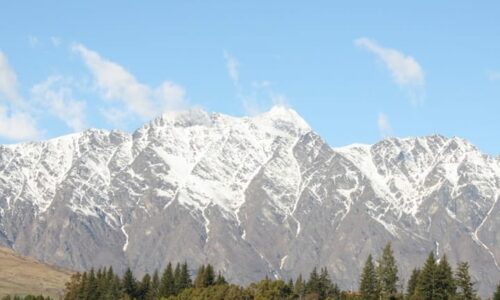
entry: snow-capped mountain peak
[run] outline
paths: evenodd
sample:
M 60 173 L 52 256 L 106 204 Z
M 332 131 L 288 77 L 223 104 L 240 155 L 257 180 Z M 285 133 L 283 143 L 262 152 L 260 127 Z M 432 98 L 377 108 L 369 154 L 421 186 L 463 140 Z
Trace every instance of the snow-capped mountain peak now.
M 202 263 L 209 261 L 226 270 L 228 277 L 247 282 L 265 275 L 285 277 L 309 272 L 310 265 L 327 265 L 341 285 L 349 285 L 357 275 L 348 273 L 367 255 L 367 249 L 381 248 L 389 240 L 398 252 L 411 257 L 421 257 L 422 251 L 439 250 L 448 254 L 451 261 L 468 260 L 478 267 L 472 271 L 482 283 L 481 289 L 491 288 L 500 273 L 497 235 L 500 191 L 500 159 L 485 155 L 465 140 L 437 135 L 414 138 L 389 138 L 372 145 L 357 144 L 333 149 L 292 109 L 277 105 L 269 111 L 252 117 L 235 117 L 194 108 L 163 114 L 130 134 L 118 131 L 91 130 L 46 141 L 5 146 L 0 149 L 0 243 L 49 262 L 76 269 L 112 263 L 116 268 L 128 264 L 140 271 L 163 267 L 164 262 L 187 260 Z M 404 275 L 413 267 L 414 259 L 402 267 Z

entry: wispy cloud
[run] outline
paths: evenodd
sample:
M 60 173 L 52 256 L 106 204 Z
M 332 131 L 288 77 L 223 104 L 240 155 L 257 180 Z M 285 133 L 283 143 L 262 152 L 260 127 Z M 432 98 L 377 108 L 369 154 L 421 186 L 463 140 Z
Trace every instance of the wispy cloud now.
M 39 137 L 40 133 L 37 128 L 37 124 L 30 114 L 23 112 L 8 112 L 7 108 L 1 105 L 0 106 L 0 137 L 15 141 L 19 141 L 35 139 Z
M 8 61 L 7 57 L 4 53 L 0 51 L 0 95 L 4 94 L 3 95 L 6 99 L 19 105 L 22 101 L 22 97 L 18 94 L 18 88 L 17 75 L 11 67 Z
M 387 116 L 383 113 L 379 113 L 377 121 L 377 124 L 379 131 L 381 137 L 385 137 L 393 135 L 393 130 L 389 120 Z
M 28 40 L 29 46 L 33 48 L 39 45 L 40 41 L 36 36 L 29 35 L 28 38 Z
M 229 77 L 234 85 L 236 90 L 237 96 L 246 114 L 251 116 L 259 114 L 267 110 L 272 106 L 289 106 L 289 101 L 286 95 L 275 91 L 271 82 L 267 80 L 254 80 L 249 83 L 251 84 L 246 84 L 240 80 L 239 65 L 238 59 L 233 55 L 227 51 L 222 52 L 226 63 L 226 67 Z
M 425 75 L 423 69 L 416 59 L 395 49 L 383 47 L 373 40 L 366 38 L 360 38 L 355 40 L 355 44 L 360 47 L 367 49 L 379 58 L 389 70 L 396 84 L 405 89 L 410 93 L 412 103 L 416 105 L 423 101 L 423 89 L 425 85 Z
M 62 43 L 62 39 L 56 36 L 52 36 L 50 39 L 51 42 L 54 47 L 59 47 Z
M 104 58 L 99 54 L 81 44 L 77 44 L 73 46 L 73 50 L 80 55 L 84 62 L 91 72 L 102 97 L 108 100 L 112 100 L 124 105 L 122 115 L 126 113 L 144 120 L 150 119 L 167 110 L 178 109 L 182 107 L 186 101 L 186 93 L 184 88 L 172 82 L 168 81 L 163 82 L 159 87 L 153 88 L 138 81 L 132 74 L 119 64 Z M 119 108 L 115 106 L 111 108 L 116 112 Z
M 28 110 L 28 106 L 19 93 L 18 88 L 17 75 L 11 67 L 5 54 L 0 51 L 0 136 L 7 139 L 17 141 L 37 138 L 40 134 L 34 119 L 27 110 Z
M 488 79 L 491 81 L 500 81 L 500 71 L 489 71 L 488 74 Z
M 226 51 L 224 51 L 224 57 L 226 61 L 226 67 L 230 78 L 236 86 L 239 82 L 239 70 L 238 72 L 239 63 L 238 61 L 233 55 Z
M 51 76 L 44 81 L 36 85 L 32 89 L 32 99 L 42 108 L 47 110 L 51 114 L 63 121 L 66 125 L 74 131 L 82 131 L 86 126 L 86 112 L 85 114 L 86 105 L 84 101 L 76 100 L 73 94 L 72 81 L 60 76 Z

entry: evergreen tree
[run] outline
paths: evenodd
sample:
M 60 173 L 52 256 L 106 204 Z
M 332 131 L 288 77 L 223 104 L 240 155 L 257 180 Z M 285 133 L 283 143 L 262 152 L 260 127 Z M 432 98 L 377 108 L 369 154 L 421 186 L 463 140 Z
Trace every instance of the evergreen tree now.
M 200 266 L 196 275 L 195 282 L 194 284 L 196 288 L 202 288 L 206 286 L 204 286 L 204 282 L 205 266 L 203 265 L 201 266 Z
M 208 264 L 205 269 L 204 275 L 203 278 L 203 285 L 204 287 L 208 287 L 215 284 L 215 273 L 214 269 L 212 265 Z
M 146 295 L 146 299 L 149 300 L 155 300 L 159 298 L 160 294 L 159 292 L 160 288 L 160 281 L 158 271 L 156 269 L 151 280 L 151 283 L 149 291 Z
M 306 286 L 306 290 L 307 294 L 315 294 L 320 295 L 321 286 L 320 277 L 319 275 L 316 267 L 315 266 L 310 274 L 309 279 Z
M 418 291 L 424 299 L 430 299 L 428 300 L 436 299 L 436 277 L 437 267 L 435 258 L 433 252 L 431 252 L 428 257 L 425 263 L 423 268 L 420 273 L 418 287 Z
M 409 280 L 408 281 L 407 291 L 406 293 L 407 297 L 410 297 L 415 294 L 416 288 L 417 290 L 418 280 L 419 282 L 420 269 L 417 268 L 413 269 L 413 270 Z
M 371 255 L 369 255 L 365 263 L 361 277 L 360 282 L 360 286 L 359 290 L 362 296 L 362 298 L 367 300 L 378 299 L 379 295 L 378 288 L 378 280 L 377 276 L 373 262 L 373 259 Z
M 88 299 L 88 277 L 87 272 L 82 273 L 81 282 L 78 292 L 78 295 L 77 299 L 81 300 L 86 299 L 84 300 Z
M 453 297 L 456 293 L 456 287 L 452 269 L 447 260 L 446 254 L 440 260 L 439 264 L 437 265 L 436 274 L 436 299 L 449 299 Z
M 298 297 L 299 295 L 299 299 L 303 299 L 306 293 L 306 284 L 301 274 L 300 273 L 296 280 L 294 286 L 294 292 Z
M 97 299 L 98 297 L 97 291 L 98 287 L 98 284 L 94 269 L 92 268 L 90 272 L 89 271 L 88 281 L 86 289 L 87 290 L 86 292 L 88 299 Z
M 169 262 L 163 273 L 160 283 L 160 296 L 164 297 L 168 297 L 174 295 L 175 293 L 175 289 L 174 276 L 172 268 L 172 264 Z
M 466 262 L 460 262 L 457 269 L 456 274 L 456 284 L 458 288 L 458 294 L 460 299 L 471 300 L 477 298 L 476 292 L 474 288 L 474 284 L 471 279 L 469 272 L 469 264 Z
M 390 243 L 389 242 L 383 250 L 382 255 L 378 261 L 378 266 L 377 270 L 379 282 L 379 286 L 381 294 L 387 297 L 389 295 L 397 293 L 398 275 L 398 270 L 396 261 L 394 257 L 393 251 Z
M 497 287 L 496 291 L 493 296 L 493 300 L 500 300 L 500 282 L 497 286 Z
M 319 293 L 321 298 L 338 297 L 340 293 L 338 287 L 334 284 L 332 282 L 327 269 L 326 267 L 325 267 L 321 269 L 319 280 L 320 286 L 320 293 Z
M 189 271 L 187 262 L 184 262 L 181 267 L 181 272 L 180 289 L 183 290 L 187 288 L 191 287 L 192 283 Z
M 130 268 L 127 268 L 127 269 L 123 277 L 122 284 L 123 290 L 125 294 L 132 298 L 136 297 L 137 291 L 137 283 L 135 278 Z
M 181 288 L 181 268 L 179 263 L 177 263 L 174 272 L 174 294 L 178 294 L 180 292 Z
M 145 300 L 147 299 L 147 295 L 150 294 L 151 286 L 151 277 L 149 274 L 145 274 L 142 279 L 139 285 L 138 291 L 136 297 L 140 300 Z
M 225 278 L 220 271 L 219 271 L 214 284 L 217 285 L 226 285 L 227 283 L 226 279 Z
M 288 288 L 292 294 L 294 291 L 294 283 L 292 278 L 290 278 L 287 283 Z
M 82 277 L 81 273 L 76 273 L 72 275 L 71 275 L 70 279 L 65 285 L 65 295 L 64 299 L 67 300 L 72 300 L 76 299 L 79 295 L 79 291 L 81 284 Z

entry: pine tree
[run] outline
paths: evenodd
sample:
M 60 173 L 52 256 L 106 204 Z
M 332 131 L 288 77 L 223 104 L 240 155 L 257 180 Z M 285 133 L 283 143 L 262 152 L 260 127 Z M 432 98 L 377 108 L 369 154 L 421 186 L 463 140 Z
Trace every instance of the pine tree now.
M 130 268 L 127 268 L 127 269 L 123 277 L 122 284 L 123 290 L 125 294 L 132 298 L 136 297 L 137 291 L 137 283 L 135 278 Z
M 199 268 L 197 273 L 196 276 L 194 286 L 195 284 L 195 288 L 201 288 L 205 287 L 204 284 L 204 283 L 205 265 L 201 265 Z
M 306 284 L 301 274 L 300 273 L 296 280 L 294 286 L 294 292 L 298 297 L 299 295 L 299 299 L 303 299 L 306 293 Z
M 175 293 L 174 276 L 172 268 L 172 264 L 169 262 L 162 275 L 162 277 L 160 283 L 160 296 L 164 297 L 168 297 L 174 295 Z
M 373 259 L 371 255 L 369 255 L 365 263 L 361 277 L 360 282 L 360 287 L 359 289 L 363 299 L 370 300 L 374 299 L 378 299 L 379 295 L 378 288 L 378 280 L 377 276 L 373 262 Z
M 426 261 L 422 270 L 421 270 L 419 278 L 418 291 L 424 299 L 430 299 L 428 300 L 436 299 L 436 273 L 437 269 L 436 260 L 433 252 L 431 252 L 428 257 Z
M 416 288 L 417 290 L 418 280 L 419 282 L 420 269 L 416 268 L 414 269 L 413 269 L 412 273 L 408 282 L 407 291 L 406 293 L 407 297 L 410 297 L 415 294 Z
M 180 292 L 181 288 L 181 268 L 179 263 L 177 263 L 174 272 L 174 294 L 176 294 L 176 295 Z
M 214 285 L 215 279 L 215 273 L 214 269 L 212 265 L 208 264 L 205 269 L 205 270 L 203 278 L 203 285 L 204 287 L 208 287 Z
M 187 262 L 184 262 L 181 267 L 181 276 L 180 289 L 181 291 L 187 288 L 191 287 L 192 283 L 189 271 Z
M 158 271 L 156 269 L 151 280 L 151 283 L 149 291 L 146 296 L 146 299 L 151 300 L 155 300 L 159 298 L 160 294 L 159 295 L 160 285 L 160 281 Z
M 379 286 L 381 294 L 387 297 L 387 296 L 397 293 L 397 286 L 399 278 L 398 275 L 398 269 L 396 261 L 394 257 L 393 251 L 390 243 L 389 242 L 383 250 L 381 258 L 378 260 L 378 264 L 377 273 L 379 281 Z
M 339 293 L 338 287 L 334 284 L 332 282 L 327 269 L 326 267 L 325 267 L 321 269 L 319 280 L 320 286 L 320 293 L 319 293 L 321 298 L 336 297 L 338 296 L 340 292 Z
M 458 288 L 458 294 L 460 299 L 471 300 L 477 298 L 476 292 L 474 288 L 474 284 L 471 279 L 469 272 L 469 264 L 466 262 L 460 262 L 457 269 L 456 274 L 456 284 Z
M 500 282 L 497 286 L 497 287 L 496 291 L 493 296 L 493 300 L 500 300 Z
M 98 297 L 97 291 L 98 287 L 98 284 L 94 269 L 92 268 L 90 272 L 89 273 L 87 287 L 87 291 L 86 292 L 88 299 L 97 299 Z
M 287 286 L 290 292 L 293 293 L 294 291 L 294 283 L 292 278 L 290 278 L 287 283 Z
M 137 295 L 136 295 L 138 299 L 143 300 L 147 299 L 147 295 L 150 294 L 151 286 L 151 277 L 149 274 L 145 274 L 142 279 L 139 287 Z
M 319 295 L 321 291 L 320 290 L 321 288 L 320 277 L 319 275 L 316 267 L 315 266 L 310 274 L 309 279 L 306 286 L 306 293 L 311 294 L 315 294 Z
M 456 287 L 452 269 L 447 260 L 446 254 L 440 260 L 436 270 L 436 299 L 449 299 L 453 297 L 456 293 Z
M 70 279 L 65 285 L 65 295 L 64 299 L 67 300 L 72 300 L 77 299 L 77 298 L 79 294 L 79 290 L 82 280 L 82 274 L 78 272 L 78 273 L 73 274 Z
M 217 277 L 215 281 L 215 285 L 226 285 L 227 283 L 226 279 L 225 278 L 219 270 Z

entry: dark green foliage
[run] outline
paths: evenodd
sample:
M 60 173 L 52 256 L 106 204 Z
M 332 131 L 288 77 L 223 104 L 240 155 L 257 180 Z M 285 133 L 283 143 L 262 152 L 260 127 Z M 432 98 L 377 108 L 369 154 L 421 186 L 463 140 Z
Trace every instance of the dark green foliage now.
M 127 295 L 132 299 L 136 297 L 138 293 L 138 285 L 134 276 L 130 268 L 127 268 L 123 278 L 122 283 L 123 292 Z M 89 298 L 92 299 L 98 299 L 94 297 Z
M 456 273 L 456 285 L 458 288 L 458 295 L 460 299 L 470 300 L 477 298 L 476 292 L 474 288 L 474 284 L 471 279 L 469 272 L 469 264 L 466 262 L 459 262 Z
M 198 269 L 197 275 L 194 284 L 196 288 L 202 288 L 211 286 L 215 284 L 215 273 L 214 269 L 212 265 L 208 264 L 207 266 L 203 265 Z
M 497 288 L 493 296 L 493 300 L 500 300 L 500 282 L 497 286 Z
M 363 298 L 367 300 L 378 299 L 379 295 L 378 286 L 378 280 L 377 276 L 373 262 L 372 256 L 370 254 L 366 261 L 361 275 L 360 284 L 359 290 Z
M 215 285 L 222 285 L 227 284 L 227 282 L 225 278 L 219 270 L 217 277 L 215 281 Z
M 413 269 L 412 273 L 408 282 L 406 294 L 407 297 L 410 297 L 414 295 L 418 285 L 419 277 L 420 273 L 420 269 L 416 268 L 414 269 Z
M 436 274 L 436 299 L 449 299 L 454 297 L 456 293 L 456 287 L 452 269 L 447 260 L 446 254 L 440 260 L 439 264 L 437 265 Z
M 437 266 L 435 257 L 433 252 L 431 252 L 428 257 L 425 263 L 423 268 L 420 273 L 418 286 L 417 291 L 423 299 L 436 299 L 436 278 Z
M 399 278 L 398 275 L 398 269 L 391 245 L 389 242 L 384 249 L 382 255 L 378 261 L 377 274 L 379 282 L 379 286 L 380 292 L 383 296 L 385 298 L 389 297 L 389 295 L 395 295 L 397 292 L 397 287 Z
M 316 268 L 315 266 L 313 270 L 310 274 L 310 275 L 309 279 L 306 285 L 306 292 L 309 294 L 318 294 L 319 296 L 319 292 L 321 287 L 320 278 Z
M 306 293 L 306 283 L 303 279 L 301 273 L 297 278 L 294 285 L 294 293 L 300 298 L 304 297 Z
M 160 296 L 165 297 L 167 297 L 175 294 L 175 281 L 171 263 L 168 263 L 167 267 L 166 268 L 163 273 L 160 283 Z
M 49 297 L 45 297 L 41 295 L 37 296 L 32 295 L 28 295 L 23 297 L 19 296 L 8 296 L 10 295 L 0 298 L 3 300 L 51 300 L 51 298 Z
M 151 289 L 151 277 L 149 274 L 145 274 L 140 283 L 137 292 L 136 297 L 139 299 L 146 299 L 146 297 L 149 293 Z
M 157 270 L 151 275 L 145 274 L 139 282 L 129 268 L 121 278 L 113 272 L 112 267 L 74 274 L 66 285 L 65 300 L 180 300 L 220 300 L 265 300 L 269 299 L 284 300 L 362 300 L 366 299 L 373 300 L 403 299 L 403 295 L 397 292 L 397 266 L 389 244 L 384 250 L 376 267 L 370 254 L 367 259 L 361 275 L 359 291 L 340 291 L 338 287 L 331 279 L 327 268 L 313 268 L 307 281 L 300 275 L 295 279 L 284 280 L 267 278 L 251 284 L 246 288 L 228 283 L 221 272 L 216 272 L 211 264 L 200 266 L 193 285 L 187 263 L 176 264 L 174 269 L 170 262 L 160 276 Z M 433 300 L 478 299 L 469 274 L 469 267 L 467 263 L 460 263 L 454 279 L 452 269 L 445 256 L 437 263 L 432 251 L 422 269 L 414 269 L 408 282 L 406 300 Z M 46 300 L 44 298 L 28 296 L 32 298 L 9 297 L 3 299 L 38 300 Z M 500 300 L 500 284 L 494 296 L 494 300 Z
M 146 294 L 145 297 L 146 300 L 158 299 L 160 295 L 160 281 L 159 277 L 158 272 L 156 269 L 151 280 L 150 288 Z

